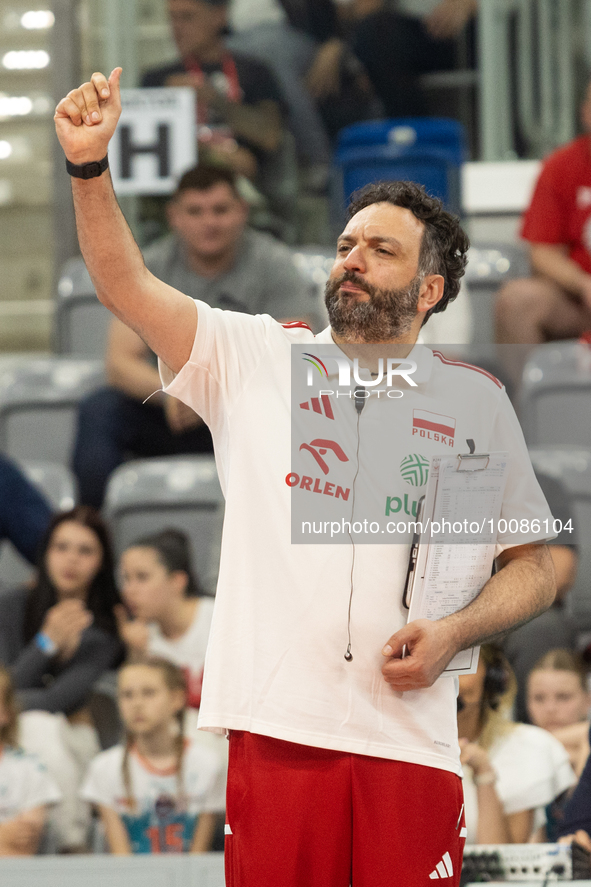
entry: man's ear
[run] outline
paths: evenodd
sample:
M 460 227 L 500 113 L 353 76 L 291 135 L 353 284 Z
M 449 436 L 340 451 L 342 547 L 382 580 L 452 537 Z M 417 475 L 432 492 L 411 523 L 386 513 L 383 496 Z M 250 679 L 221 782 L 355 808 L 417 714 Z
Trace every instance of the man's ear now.
M 426 275 L 422 282 L 417 305 L 417 313 L 426 313 L 436 305 L 443 298 L 445 281 L 442 275 L 433 274 L 431 275 Z

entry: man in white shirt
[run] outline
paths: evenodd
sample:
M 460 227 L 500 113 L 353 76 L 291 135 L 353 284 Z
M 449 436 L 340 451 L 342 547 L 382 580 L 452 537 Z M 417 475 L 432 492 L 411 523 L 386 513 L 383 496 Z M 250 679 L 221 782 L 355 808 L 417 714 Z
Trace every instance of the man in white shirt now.
M 415 184 L 391 183 L 368 190 L 355 205 L 340 241 L 326 296 L 331 326 L 316 338 L 304 324 L 280 325 L 269 317 L 218 311 L 188 298 L 150 275 L 119 211 L 103 161 L 120 113 L 118 68 L 107 81 L 101 74 L 68 95 L 56 109 L 56 127 L 72 175 L 80 244 L 100 300 L 140 334 L 159 357 L 166 389 L 197 409 L 211 427 L 226 506 L 222 560 L 201 706 L 201 727 L 216 731 L 230 729 L 226 874 L 228 887 L 368 887 L 395 877 L 397 887 L 413 887 L 439 877 L 459 884 L 464 831 L 453 677 L 439 677 L 456 652 L 500 634 L 549 607 L 555 592 L 549 556 L 531 520 L 551 517 L 528 462 L 520 429 L 500 383 L 483 371 L 455 363 L 434 352 L 416 350 L 417 383 L 401 381 L 399 428 L 391 440 L 396 466 L 411 442 L 421 460 L 442 451 L 462 452 L 464 440 L 474 437 L 484 450 L 511 450 L 513 460 L 501 511 L 509 527 L 519 515 L 531 529 L 498 534 L 498 571 L 469 606 L 438 621 L 418 620 L 407 624 L 401 600 L 409 545 L 291 545 L 291 493 L 296 484 L 299 497 L 319 491 L 339 506 L 349 501 L 350 490 L 319 479 L 353 460 L 350 441 L 329 439 L 332 407 L 317 412 L 318 437 L 297 447 L 292 461 L 290 387 L 292 345 L 337 347 L 351 359 L 365 343 L 403 346 L 403 356 L 410 355 L 425 317 L 457 296 L 469 244 L 457 221 Z M 397 495 L 410 480 L 391 470 L 387 510 L 413 512 L 408 494 Z M 378 399 L 355 411 L 373 438 L 384 431 Z

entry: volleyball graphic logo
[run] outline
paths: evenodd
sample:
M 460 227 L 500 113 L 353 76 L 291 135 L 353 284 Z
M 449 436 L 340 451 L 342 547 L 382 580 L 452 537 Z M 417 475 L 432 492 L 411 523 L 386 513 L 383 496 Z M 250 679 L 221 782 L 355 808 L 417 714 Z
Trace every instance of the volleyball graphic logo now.
M 403 479 L 410 485 L 417 487 L 423 486 L 427 482 L 429 471 L 429 460 L 418 454 L 411 454 L 403 458 L 400 464 L 400 469 Z

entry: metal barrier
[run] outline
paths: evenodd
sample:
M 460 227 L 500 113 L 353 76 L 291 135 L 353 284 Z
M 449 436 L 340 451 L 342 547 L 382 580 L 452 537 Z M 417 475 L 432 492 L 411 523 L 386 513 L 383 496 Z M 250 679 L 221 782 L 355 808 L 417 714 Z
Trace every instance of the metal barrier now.
M 481 155 L 483 160 L 506 160 L 516 157 L 513 126 L 515 118 L 520 131 L 527 144 L 529 155 L 537 158 L 575 135 L 575 66 L 577 50 L 575 35 L 584 25 L 584 9 L 574 0 L 480 0 L 479 14 L 480 102 L 480 125 Z M 512 66 L 513 40 L 515 51 L 515 62 Z
M 127 857 L 119 857 L 103 855 L 66 857 L 62 856 L 38 856 L 25 859 L 0 859 L 0 884 L 13 887 L 95 887 L 155 887 L 224 887 L 223 856 L 222 852 L 194 855 L 186 854 L 150 855 Z

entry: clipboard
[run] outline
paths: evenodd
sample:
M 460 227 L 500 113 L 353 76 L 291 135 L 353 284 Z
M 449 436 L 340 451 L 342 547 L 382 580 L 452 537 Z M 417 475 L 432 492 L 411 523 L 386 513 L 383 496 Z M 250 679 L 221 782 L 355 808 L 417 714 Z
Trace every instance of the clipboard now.
M 508 470 L 508 454 L 504 452 L 494 453 L 474 453 L 471 445 L 471 453 L 432 457 L 426 492 L 419 503 L 402 601 L 410 621 L 420 618 L 438 619 L 464 608 L 477 596 L 493 570 L 498 525 Z M 479 647 L 457 653 L 442 674 L 467 674 L 476 672 Z

